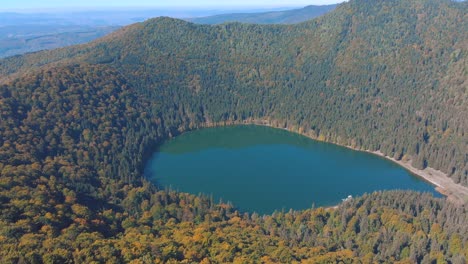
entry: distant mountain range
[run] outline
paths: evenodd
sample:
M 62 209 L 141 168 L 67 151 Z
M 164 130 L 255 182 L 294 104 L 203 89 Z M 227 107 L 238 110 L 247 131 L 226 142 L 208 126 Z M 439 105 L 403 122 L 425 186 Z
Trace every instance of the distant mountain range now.
M 320 6 L 312 5 L 299 9 L 257 13 L 239 13 L 223 14 L 205 17 L 186 19 L 188 21 L 200 24 L 219 24 L 229 22 L 235 22 L 259 24 L 291 24 L 303 22 L 312 19 L 336 9 L 337 5 L 322 5 Z
M 202 24 L 215 24 L 227 22 L 236 22 L 266 24 L 288 24 L 302 22 L 316 17 L 334 9 L 337 5 L 327 5 L 325 6 L 309 6 L 301 9 L 287 10 L 243 10 L 243 13 L 230 13 L 234 10 L 134 10 L 124 11 L 120 10 L 108 11 L 97 11 L 55 14 L 34 14 L 0 13 L 0 58 L 42 50 L 51 49 L 85 43 L 101 37 L 123 26 L 133 23 L 143 21 L 150 18 L 160 16 L 180 17 L 197 16 L 186 20 Z M 229 12 L 226 14 L 218 14 L 223 12 Z M 214 14 L 214 16 L 206 16 Z
M 61 47 L 79 44 L 86 43 L 106 35 L 121 27 L 115 26 L 90 26 L 68 25 L 18 25 L 16 26 L 8 26 L 0 27 L 0 58 L 42 50 L 59 48 Z
M 0 13 L 0 26 L 36 25 L 72 25 L 76 26 L 80 25 L 85 26 L 122 26 L 142 21 L 159 16 L 167 16 L 176 18 L 199 17 L 235 12 L 231 9 L 225 10 L 216 9 L 210 10 L 196 9 L 192 10 L 182 9 L 120 9 L 108 9 L 106 10 L 82 10 L 72 11 L 68 10 L 58 11 L 49 11 L 42 13 L 37 12 L 31 13 L 24 13 L 6 12 Z M 267 9 L 256 12 L 275 11 Z

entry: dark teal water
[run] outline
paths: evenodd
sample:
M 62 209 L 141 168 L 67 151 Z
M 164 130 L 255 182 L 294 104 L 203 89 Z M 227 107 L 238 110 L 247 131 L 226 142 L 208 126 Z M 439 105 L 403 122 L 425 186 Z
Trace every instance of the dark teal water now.
M 335 205 L 349 195 L 356 196 L 379 190 L 403 189 L 430 192 L 439 197 L 432 186 L 399 166 L 378 156 L 312 140 L 303 136 L 282 130 L 258 126 L 233 126 L 230 127 L 209 128 L 187 133 L 166 142 L 160 147 L 147 164 L 145 175 L 158 185 L 194 194 L 202 193 L 213 196 L 216 201 L 231 202 L 242 211 L 270 213 L 276 210 L 303 209 L 310 208 L 313 203 L 317 206 L 326 206 Z

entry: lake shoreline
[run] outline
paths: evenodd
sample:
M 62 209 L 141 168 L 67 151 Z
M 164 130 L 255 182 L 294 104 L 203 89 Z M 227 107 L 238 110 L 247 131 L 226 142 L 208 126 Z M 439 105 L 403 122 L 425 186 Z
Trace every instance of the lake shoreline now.
M 411 165 L 411 160 L 405 161 L 401 160 L 397 160 L 393 158 L 386 155 L 379 151 L 374 151 L 364 150 L 364 151 L 387 159 L 397 164 L 411 172 L 413 174 L 425 180 L 435 186 L 435 190 L 447 197 L 448 200 L 457 204 L 462 205 L 468 203 L 468 188 L 461 185 L 457 184 L 443 172 L 430 167 L 428 167 L 422 170 L 416 168 Z
M 422 170 L 412 167 L 411 160 L 405 161 L 401 160 L 397 160 L 391 157 L 387 156 L 379 150 L 375 151 L 359 149 L 352 146 L 343 145 L 335 142 L 320 140 L 315 137 L 308 134 L 304 133 L 299 129 L 293 129 L 286 127 L 281 127 L 273 125 L 269 120 L 250 119 L 250 120 L 222 122 L 220 123 L 215 123 L 209 122 L 201 126 L 202 127 L 231 126 L 229 125 L 254 125 L 265 126 L 284 130 L 304 136 L 313 140 L 329 143 L 357 151 L 366 152 L 389 160 L 404 168 L 416 176 L 428 182 L 434 186 L 436 191 L 446 197 L 448 201 L 452 202 L 458 205 L 468 204 L 468 188 L 456 183 L 443 172 L 429 167 Z M 337 206 L 333 206 L 330 208 L 334 208 Z

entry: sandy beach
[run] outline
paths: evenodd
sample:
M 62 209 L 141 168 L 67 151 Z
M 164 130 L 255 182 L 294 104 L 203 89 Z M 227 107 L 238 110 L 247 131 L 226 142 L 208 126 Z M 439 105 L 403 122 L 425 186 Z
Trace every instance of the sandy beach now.
M 394 162 L 405 168 L 414 174 L 424 179 L 434 185 L 436 190 L 440 193 L 446 196 L 449 201 L 462 205 L 463 204 L 468 204 L 468 188 L 456 183 L 444 173 L 438 170 L 428 167 L 423 170 L 418 169 L 413 167 L 410 160 L 408 161 L 397 160 L 393 158 L 386 156 L 380 151 L 365 151 L 385 158 Z

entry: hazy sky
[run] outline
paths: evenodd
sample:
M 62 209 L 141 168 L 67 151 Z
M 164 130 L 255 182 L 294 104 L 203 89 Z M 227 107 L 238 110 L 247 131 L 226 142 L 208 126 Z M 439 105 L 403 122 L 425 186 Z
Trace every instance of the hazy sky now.
M 56 8 L 60 9 L 74 7 L 100 7 L 98 8 L 107 7 L 165 7 L 163 8 L 172 7 L 240 7 L 238 6 L 247 7 L 282 7 L 286 6 L 290 7 L 295 6 L 318 5 L 331 4 L 341 2 L 344 0 L 292 0 L 288 1 L 280 0 L 239 0 L 233 1 L 211 0 L 1 0 L 0 10 L 31 9 L 41 9 Z

